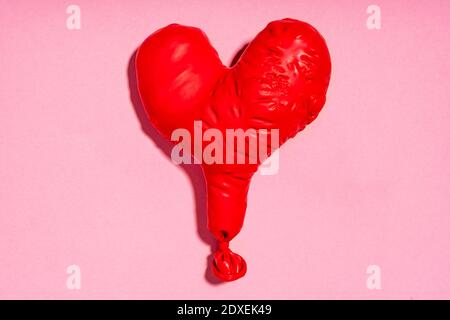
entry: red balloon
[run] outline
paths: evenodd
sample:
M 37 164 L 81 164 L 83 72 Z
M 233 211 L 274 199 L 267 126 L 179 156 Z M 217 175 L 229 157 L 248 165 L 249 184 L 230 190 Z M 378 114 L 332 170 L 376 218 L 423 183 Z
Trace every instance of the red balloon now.
M 307 23 L 291 19 L 270 22 L 247 47 L 236 64 L 231 67 L 224 66 L 204 33 L 198 28 L 172 24 L 155 32 L 144 41 L 138 50 L 136 58 L 136 68 L 139 93 L 149 119 L 162 135 L 170 139 L 174 129 L 185 128 L 194 136 L 194 121 L 202 121 L 202 132 L 212 128 L 218 129 L 226 137 L 226 129 L 279 129 L 279 146 L 294 136 L 317 117 L 325 102 L 331 71 L 330 56 L 325 41 L 318 31 Z M 257 163 L 201 163 L 207 185 L 208 228 L 220 244 L 214 256 L 212 270 L 217 277 L 225 281 L 235 280 L 246 274 L 246 263 L 243 258 L 229 249 L 229 243 L 242 229 L 247 203 L 247 195 L 251 178 L 262 161 L 258 158 Z

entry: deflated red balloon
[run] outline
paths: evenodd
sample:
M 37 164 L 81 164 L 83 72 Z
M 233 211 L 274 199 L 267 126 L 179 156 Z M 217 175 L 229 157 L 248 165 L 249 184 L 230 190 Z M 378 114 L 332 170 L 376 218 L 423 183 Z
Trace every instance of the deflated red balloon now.
M 226 135 L 225 129 L 279 129 L 279 145 L 293 137 L 316 117 L 324 105 L 331 72 L 330 56 L 324 39 L 311 25 L 297 20 L 284 19 L 272 22 L 251 41 L 236 64 L 231 68 L 224 66 L 204 33 L 198 28 L 172 24 L 155 32 L 144 41 L 138 50 L 136 61 L 138 89 L 149 120 L 169 140 L 174 130 L 184 128 L 194 135 L 194 121 L 202 121 L 202 132 L 213 127 Z M 212 270 L 217 277 L 225 281 L 237 280 L 246 273 L 246 263 L 243 258 L 229 249 L 229 243 L 240 231 L 243 225 L 247 202 L 247 195 L 251 178 L 262 161 L 258 158 L 256 163 L 211 164 L 201 163 L 207 185 L 208 228 L 220 244 L 214 256 Z

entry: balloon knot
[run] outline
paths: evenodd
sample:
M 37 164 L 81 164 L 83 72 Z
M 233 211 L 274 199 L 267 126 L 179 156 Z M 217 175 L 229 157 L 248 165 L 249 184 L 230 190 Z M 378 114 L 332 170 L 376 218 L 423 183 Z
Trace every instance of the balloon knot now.
M 214 275 L 223 281 L 231 281 L 236 280 L 244 276 L 247 268 L 245 260 L 239 255 L 233 252 L 229 248 L 229 241 L 220 241 L 219 244 L 218 250 L 214 253 L 212 265 L 212 268 Z
M 217 250 L 221 251 L 225 251 L 223 252 L 230 251 L 229 246 L 229 242 L 227 241 L 223 241 L 219 242 L 219 249 Z

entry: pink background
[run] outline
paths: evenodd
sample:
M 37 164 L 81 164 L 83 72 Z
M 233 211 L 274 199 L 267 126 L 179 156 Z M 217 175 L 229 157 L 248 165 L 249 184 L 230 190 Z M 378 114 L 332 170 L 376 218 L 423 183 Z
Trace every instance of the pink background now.
M 208 298 L 212 299 L 345 298 L 450 298 L 450 124 L 449 55 L 450 1 L 374 1 L 382 10 L 382 30 L 366 29 L 366 1 L 100 1 L 75 1 L 81 8 L 82 30 L 69 31 L 66 27 L 66 1 L 0 1 L 0 298 Z M 232 248 L 246 258 L 249 269 L 244 279 L 231 283 L 216 285 L 205 270 L 210 248 L 203 209 L 204 187 L 197 167 L 177 168 L 164 153 L 167 147 L 143 119 L 129 63 L 137 46 L 154 30 L 173 22 L 202 27 L 227 65 L 238 50 L 270 21 L 288 16 L 312 23 L 327 39 L 334 68 L 326 106 L 316 121 L 281 149 L 279 175 L 254 177 L 244 229 L 232 243 Z M 72 264 L 81 266 L 82 290 L 66 289 L 66 267 Z M 368 290 L 366 268 L 373 263 L 382 269 L 382 290 Z

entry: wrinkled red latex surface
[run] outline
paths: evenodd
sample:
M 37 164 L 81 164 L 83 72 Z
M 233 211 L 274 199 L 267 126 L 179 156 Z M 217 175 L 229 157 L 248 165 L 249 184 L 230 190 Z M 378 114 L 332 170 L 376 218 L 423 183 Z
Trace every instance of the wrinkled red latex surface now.
M 203 32 L 197 28 L 173 24 L 159 30 L 148 37 L 139 48 L 136 59 L 138 87 L 149 120 L 169 140 L 174 129 L 183 128 L 190 130 L 192 137 L 194 120 L 202 120 L 204 129 L 216 128 L 222 131 L 225 138 L 225 129 L 280 129 L 280 145 L 293 136 L 316 118 L 324 104 L 331 71 L 330 57 L 324 38 L 309 24 L 291 19 L 270 22 L 249 44 L 237 63 L 231 68 L 224 66 Z M 257 164 L 201 164 L 207 184 L 208 210 L 208 228 L 220 243 L 219 248 L 215 254 L 212 269 L 215 275 L 225 281 L 235 280 L 246 273 L 246 263 L 240 256 L 230 251 L 227 243 L 238 234 L 243 224 L 247 203 L 247 194 L 251 178 L 256 171 L 260 160 Z

